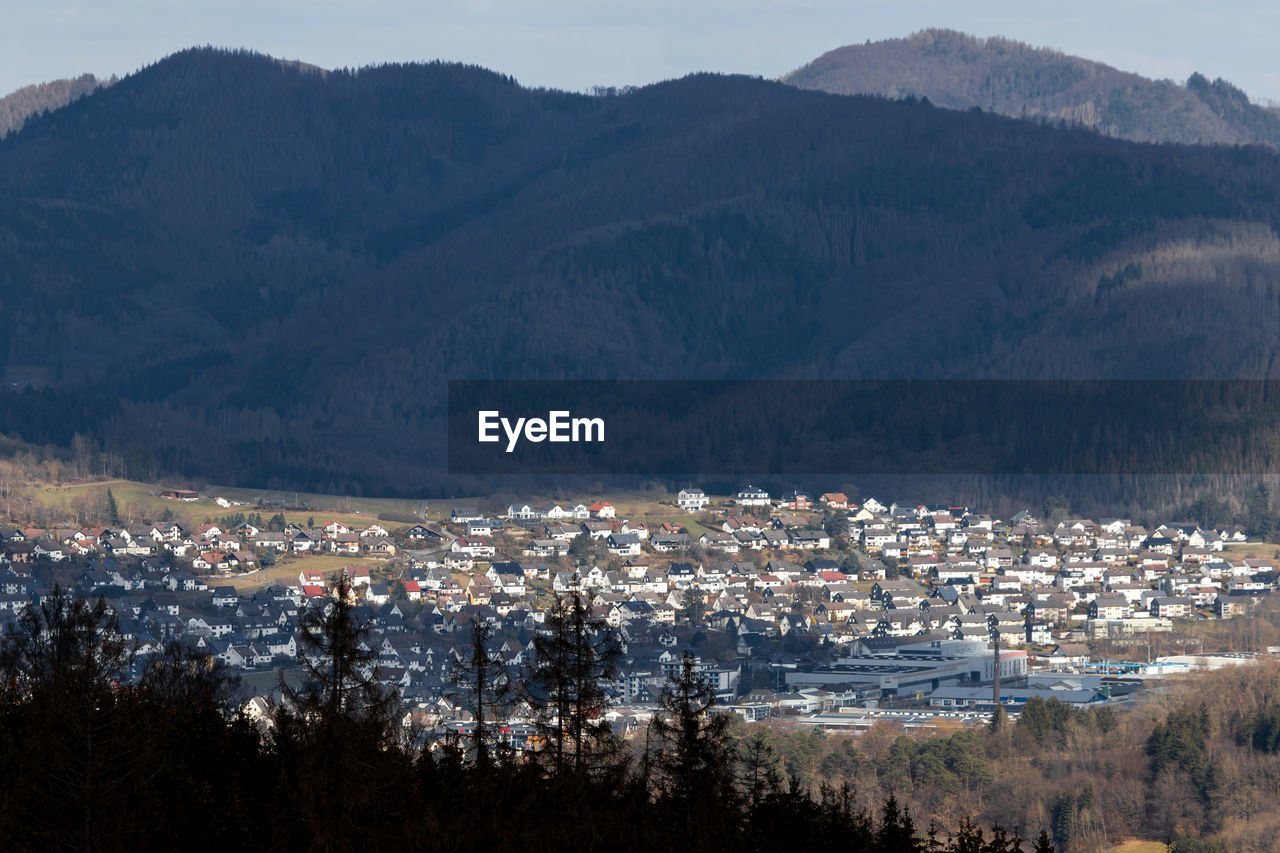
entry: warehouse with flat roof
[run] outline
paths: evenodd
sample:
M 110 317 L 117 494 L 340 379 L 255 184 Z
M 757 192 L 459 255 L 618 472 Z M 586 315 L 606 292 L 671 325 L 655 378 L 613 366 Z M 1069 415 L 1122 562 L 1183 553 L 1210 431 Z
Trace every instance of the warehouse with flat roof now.
M 994 677 L 994 661 L 990 647 L 982 650 L 970 644 L 962 650 L 974 652 L 969 654 L 914 653 L 902 653 L 894 655 L 869 655 L 841 658 L 834 664 L 785 672 L 787 687 L 818 687 L 828 685 L 856 685 L 879 690 L 881 696 L 909 695 L 932 692 L 942 686 L 990 682 Z M 1016 679 L 1025 677 L 1027 670 L 1027 657 L 1024 650 L 1001 650 L 1000 655 L 1000 679 Z

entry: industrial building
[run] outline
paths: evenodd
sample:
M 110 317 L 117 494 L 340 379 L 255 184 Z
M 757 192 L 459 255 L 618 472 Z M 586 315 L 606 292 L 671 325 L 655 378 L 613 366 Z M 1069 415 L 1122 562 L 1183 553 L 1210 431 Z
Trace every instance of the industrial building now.
M 995 660 L 991 645 L 981 641 L 933 640 L 925 643 L 899 646 L 894 654 L 845 657 L 830 665 L 785 672 L 787 687 L 818 687 L 832 685 L 856 685 L 866 688 L 877 688 L 883 697 L 896 696 L 928 695 L 942 686 L 991 682 L 995 675 Z M 1025 650 L 1000 650 L 1000 679 L 1014 680 L 1025 677 L 1027 670 L 1027 656 Z

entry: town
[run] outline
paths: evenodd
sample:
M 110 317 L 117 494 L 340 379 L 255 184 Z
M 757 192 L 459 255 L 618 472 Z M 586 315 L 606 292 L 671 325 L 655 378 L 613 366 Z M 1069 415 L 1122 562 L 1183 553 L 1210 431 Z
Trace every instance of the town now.
M 1182 625 L 1247 615 L 1276 588 L 1275 562 L 1240 529 L 1205 530 L 1193 523 L 1169 522 L 1149 529 L 1122 518 L 1052 518 L 1029 508 L 1003 520 L 968 507 L 892 503 L 792 490 L 776 496 L 748 484 L 733 495 L 712 497 L 694 486 L 642 502 L 625 513 L 608 500 L 463 505 L 416 521 L 307 517 L 272 503 L 252 504 L 175 488 L 153 496 L 191 514 L 221 513 L 198 525 L 171 520 L 98 526 L 0 528 L 0 622 L 12 622 L 59 583 L 88 598 L 102 596 L 119 617 L 124 638 L 135 646 L 135 675 L 173 638 L 214 656 L 240 675 L 245 710 L 265 719 L 274 689 L 300 672 L 299 614 L 331 605 L 336 563 L 350 579 L 359 617 L 368 624 L 373 675 L 403 698 L 407 718 L 440 731 L 458 731 L 469 719 L 453 675 L 466 658 L 473 623 L 488 626 L 493 661 L 514 669 L 528 663 L 540 625 L 557 598 L 576 592 L 589 602 L 594 618 L 617 631 L 625 654 L 610 692 L 609 722 L 622 734 L 641 727 L 688 653 L 722 705 L 750 721 L 782 717 L 804 725 L 857 730 L 888 720 L 912 728 L 987 720 L 998 700 L 1012 714 L 1034 696 L 1081 706 L 1126 702 L 1147 678 L 1249 661 L 1245 654 L 1173 654 L 1145 660 L 1136 652 Z M 521 710 L 511 708 L 512 732 L 520 733 Z

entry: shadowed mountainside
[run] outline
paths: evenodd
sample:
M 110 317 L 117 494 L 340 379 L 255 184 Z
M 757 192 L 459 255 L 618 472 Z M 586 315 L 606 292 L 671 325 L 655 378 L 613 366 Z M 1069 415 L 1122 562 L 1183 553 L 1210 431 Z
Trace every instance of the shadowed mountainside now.
M 1280 324 L 1280 157 L 1266 150 L 1136 145 L 1085 132 L 866 97 L 838 97 L 748 78 L 699 75 L 608 98 L 525 89 L 497 73 L 449 64 L 387 66 L 322 74 L 254 54 L 190 49 L 40 118 L 0 142 L 0 246 L 0 356 L 8 382 L 41 388 L 7 395 L 0 430 L 66 445 L 77 431 L 116 448 L 136 477 L 181 470 L 223 482 L 414 494 L 441 486 L 445 381 L 450 378 L 992 377 L 1275 377 Z

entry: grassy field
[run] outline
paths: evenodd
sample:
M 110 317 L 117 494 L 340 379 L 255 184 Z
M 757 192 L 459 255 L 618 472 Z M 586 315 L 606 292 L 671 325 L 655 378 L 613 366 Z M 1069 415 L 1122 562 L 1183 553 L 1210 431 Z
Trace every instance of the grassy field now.
M 1241 559 L 1273 559 L 1280 547 L 1273 543 L 1241 543 L 1226 545 L 1222 554 L 1230 558 Z
M 144 513 L 151 512 L 158 516 L 167 508 L 172 510 L 176 518 L 185 523 L 189 520 L 186 513 L 194 513 L 194 505 L 165 500 L 158 497 L 159 491 L 156 487 L 125 480 L 109 480 L 78 485 L 30 487 L 24 490 L 33 500 L 43 505 L 69 513 L 73 502 L 76 498 L 90 494 L 104 495 L 110 490 L 121 511 L 132 505 L 139 507 Z
M 233 575 L 225 579 L 218 579 L 216 583 L 231 585 L 239 592 L 259 590 L 274 581 L 295 579 L 303 569 L 328 575 L 347 566 L 364 565 L 370 569 L 371 574 L 375 575 L 385 569 L 388 561 L 363 559 L 359 557 L 335 555 L 318 555 L 286 561 L 254 573 L 245 575 Z
M 445 521 L 455 506 L 476 507 L 497 514 L 506 510 L 506 501 L 481 496 L 425 501 L 342 496 L 228 487 L 212 485 L 201 490 L 201 499 L 191 503 L 161 498 L 162 486 L 123 480 L 107 480 L 75 485 L 28 487 L 25 493 L 42 504 L 68 513 L 75 498 L 88 494 L 104 495 L 110 489 L 122 514 L 135 514 L 158 519 L 167 510 L 181 523 L 189 525 L 202 523 L 239 512 L 253 512 L 260 501 L 307 506 L 306 510 L 285 512 L 287 520 L 303 524 L 312 517 L 319 524 L 334 518 L 348 525 L 366 525 L 382 514 L 415 515 L 424 511 L 429 520 Z M 619 516 L 656 523 L 671 521 L 685 525 L 695 536 L 707 531 L 691 516 L 674 505 L 675 495 L 636 490 L 615 492 L 602 495 L 580 495 L 571 497 L 536 495 L 521 497 L 521 501 L 536 505 L 555 502 L 563 504 L 571 500 L 606 500 L 616 508 Z M 245 506 L 226 508 L 214 504 L 215 497 L 244 502 Z
M 163 486 L 124 480 L 109 480 L 82 484 L 29 487 L 24 490 L 33 500 L 56 511 L 57 515 L 70 520 L 74 500 L 90 493 L 104 497 L 109 490 L 115 499 L 121 516 L 160 520 L 166 513 L 188 528 L 239 513 L 256 512 L 259 501 L 306 506 L 305 510 L 283 512 L 287 521 L 306 526 L 310 520 L 319 525 L 335 519 L 354 529 L 361 529 L 378 520 L 379 514 L 414 515 L 424 512 L 428 521 L 444 522 L 456 506 L 475 507 L 493 514 L 504 513 L 508 500 L 479 496 L 433 501 L 347 497 L 321 494 L 211 486 L 201 490 L 202 498 L 192 503 L 161 498 Z M 668 521 L 683 526 L 696 538 L 709 530 L 692 516 L 675 506 L 675 494 L 636 490 L 625 490 L 598 495 L 586 494 L 567 497 L 556 495 L 525 495 L 518 499 L 536 506 L 548 503 L 605 500 L 615 506 L 618 516 L 655 525 Z M 219 507 L 213 500 L 218 497 L 243 502 L 245 506 Z M 408 526 L 405 522 L 380 521 L 391 533 Z
M 201 491 L 202 498 L 194 502 L 175 501 L 159 497 L 164 487 L 123 480 L 110 480 L 79 485 L 30 487 L 24 491 L 35 501 L 69 515 L 74 500 L 82 495 L 112 493 L 123 516 L 137 515 L 154 520 L 162 517 L 166 510 L 183 526 L 193 526 L 237 513 L 255 512 L 258 501 L 277 501 L 309 507 L 303 511 L 284 512 L 286 520 L 303 525 L 313 518 L 318 525 L 335 518 L 350 527 L 361 528 L 375 521 L 380 513 L 414 515 L 426 508 L 427 518 L 436 520 L 447 519 L 454 506 L 476 506 L 483 498 L 458 499 L 439 502 L 429 502 L 395 499 L 358 498 L 327 495 L 210 486 Z M 213 501 L 217 497 L 244 502 L 246 506 L 223 508 Z M 404 523 L 382 522 L 390 530 L 406 527 Z
M 1152 841 L 1145 841 L 1134 839 L 1129 839 L 1111 848 L 1109 853 L 1166 853 L 1168 847 L 1164 843 Z

